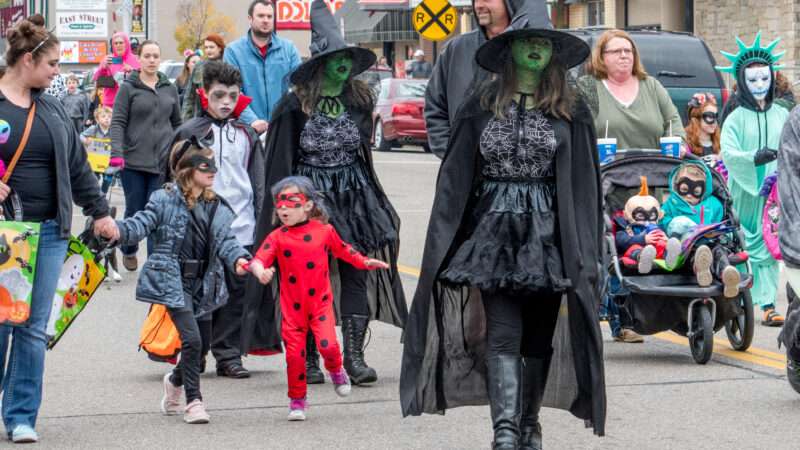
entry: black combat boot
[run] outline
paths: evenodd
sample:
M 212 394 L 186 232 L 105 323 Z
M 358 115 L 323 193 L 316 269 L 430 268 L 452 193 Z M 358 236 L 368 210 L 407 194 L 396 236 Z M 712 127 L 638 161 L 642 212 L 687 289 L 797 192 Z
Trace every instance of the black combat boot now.
M 520 435 L 519 450 L 542 450 L 542 437 L 541 426 L 538 419 L 543 400 L 551 357 L 545 358 L 523 358 L 522 379 L 522 413 L 520 421 Z
M 520 384 L 521 372 L 521 356 L 501 354 L 487 358 L 487 366 L 488 372 L 487 380 L 488 384 L 487 388 L 494 434 L 494 439 L 492 443 L 492 450 L 515 450 L 519 449 L 520 429 L 519 425 L 521 413 L 521 388 Z
M 342 317 L 341 325 L 343 338 L 344 350 L 343 364 L 346 371 L 350 378 L 352 384 L 356 385 L 378 381 L 376 371 L 368 366 L 364 360 L 364 341 L 369 319 L 368 316 L 356 315 Z
M 324 384 L 325 379 L 324 374 L 319 365 L 319 356 L 313 334 L 310 331 L 307 336 L 306 349 L 306 380 L 307 384 Z

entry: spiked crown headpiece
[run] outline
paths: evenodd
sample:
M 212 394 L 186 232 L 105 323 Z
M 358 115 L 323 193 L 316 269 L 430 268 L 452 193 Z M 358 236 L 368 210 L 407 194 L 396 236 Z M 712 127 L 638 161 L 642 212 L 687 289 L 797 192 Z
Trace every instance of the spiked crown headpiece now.
M 734 54 L 723 51 L 719 52 L 728 59 L 733 65 L 727 67 L 715 66 L 718 71 L 731 74 L 735 80 L 737 79 L 740 69 L 753 63 L 762 63 L 771 66 L 773 70 L 781 70 L 784 66 L 780 65 L 776 65 L 777 61 L 784 56 L 785 52 L 772 53 L 780 41 L 779 37 L 764 47 L 761 46 L 761 32 L 759 31 L 756 36 L 752 45 L 748 47 L 739 37 L 736 37 L 736 42 L 738 46 L 738 52 Z

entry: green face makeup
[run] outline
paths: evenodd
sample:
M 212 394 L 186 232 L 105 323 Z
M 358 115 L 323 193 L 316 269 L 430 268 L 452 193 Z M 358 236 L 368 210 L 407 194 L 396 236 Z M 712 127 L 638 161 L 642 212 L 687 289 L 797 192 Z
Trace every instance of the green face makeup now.
M 512 59 L 517 68 L 521 70 L 533 71 L 539 73 L 543 71 L 551 61 L 552 53 L 552 43 L 549 39 L 537 37 L 529 37 L 531 38 L 516 39 L 511 44 Z
M 324 76 L 330 81 L 340 83 L 346 81 L 350 75 L 352 67 L 352 61 L 349 55 L 345 54 L 333 55 L 325 61 Z

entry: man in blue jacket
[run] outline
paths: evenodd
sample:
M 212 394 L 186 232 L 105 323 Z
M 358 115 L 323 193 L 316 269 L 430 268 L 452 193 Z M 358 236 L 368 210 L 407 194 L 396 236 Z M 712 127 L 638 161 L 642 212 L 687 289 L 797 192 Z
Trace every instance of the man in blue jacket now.
M 247 34 L 230 44 L 226 49 L 223 61 L 238 68 L 243 78 L 243 93 L 252 98 L 252 104 L 241 114 L 240 119 L 249 124 L 259 133 L 266 132 L 274 105 L 289 88 L 289 75 L 301 62 L 298 51 L 292 42 L 278 37 L 275 32 L 275 8 L 272 0 L 253 0 L 248 9 L 248 19 L 251 27 Z

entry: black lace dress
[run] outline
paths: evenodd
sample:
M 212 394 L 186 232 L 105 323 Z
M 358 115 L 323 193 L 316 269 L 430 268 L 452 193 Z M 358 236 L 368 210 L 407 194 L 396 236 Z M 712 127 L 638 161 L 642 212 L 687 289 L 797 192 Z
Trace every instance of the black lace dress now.
M 564 290 L 570 284 L 565 278 L 559 249 L 554 161 L 557 144 L 555 132 L 549 120 L 538 110 L 525 111 L 520 117 L 517 104 L 513 101 L 505 119 L 492 118 L 481 135 L 479 166 L 481 177 L 467 211 L 465 223 L 460 233 L 461 242 L 440 278 L 445 282 L 476 287 L 485 292 L 503 291 L 521 293 Z
M 358 127 L 347 111 L 335 119 L 316 111 L 307 121 L 300 135 L 300 160 L 295 173 L 310 178 L 315 186 L 323 194 L 330 217 L 330 221 L 344 241 L 351 243 L 359 252 L 368 253 L 382 248 L 398 239 L 390 210 L 383 204 L 370 177 L 364 161 L 360 154 L 361 139 Z

